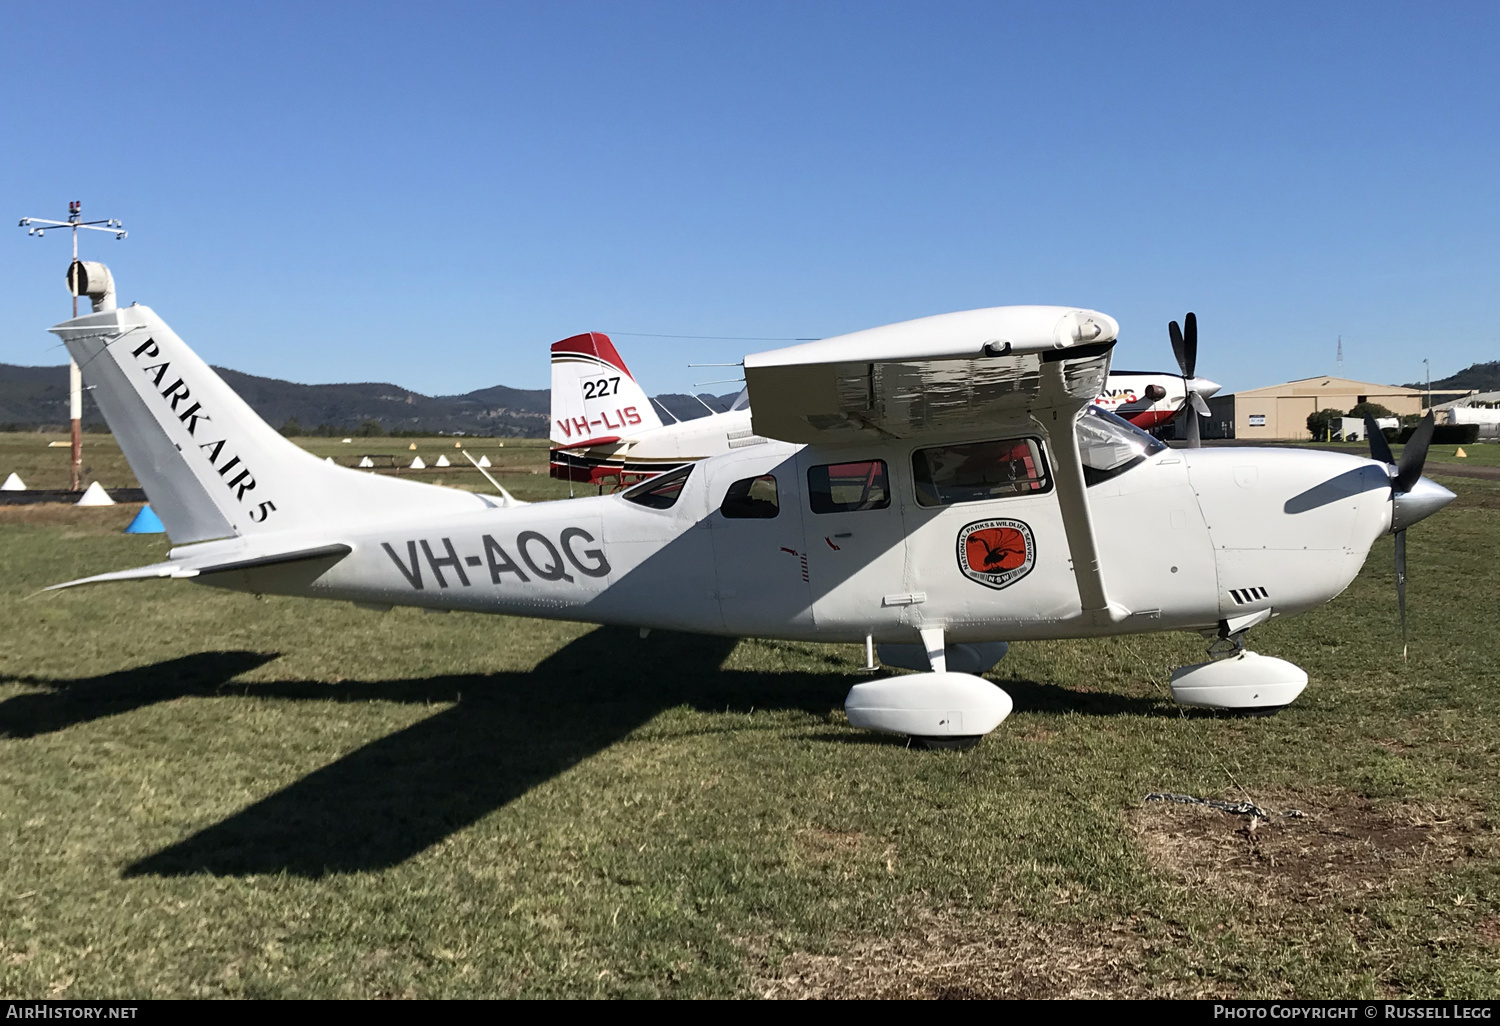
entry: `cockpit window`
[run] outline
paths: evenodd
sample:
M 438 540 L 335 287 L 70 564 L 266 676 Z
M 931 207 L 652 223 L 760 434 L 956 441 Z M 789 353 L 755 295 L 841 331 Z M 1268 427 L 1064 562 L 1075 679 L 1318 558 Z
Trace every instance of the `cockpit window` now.
M 976 442 L 919 449 L 913 453 L 912 463 L 917 502 L 923 506 L 938 506 L 963 502 L 981 501 L 1015 495 L 1048 491 L 1051 486 L 1046 463 L 1036 439 L 1023 438 Z
M 1166 447 L 1164 443 L 1120 417 L 1091 405 L 1078 420 L 1077 435 L 1086 484 L 1090 486 L 1103 482 L 1132 468 Z
M 675 504 L 693 468 L 692 464 L 648 480 L 622 493 L 622 499 L 654 509 L 668 509 Z
M 748 388 L 744 388 L 738 395 L 730 407 L 731 412 L 749 408 L 749 403 Z

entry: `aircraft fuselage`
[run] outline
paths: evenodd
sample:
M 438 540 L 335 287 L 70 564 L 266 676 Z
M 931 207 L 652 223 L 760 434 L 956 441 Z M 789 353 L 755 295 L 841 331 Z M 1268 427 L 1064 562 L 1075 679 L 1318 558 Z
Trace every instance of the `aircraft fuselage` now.
M 251 591 L 339 599 L 378 606 L 407 605 L 712 633 L 829 641 L 912 641 L 922 627 L 943 626 L 952 642 L 1057 638 L 1210 627 L 1223 619 L 1271 609 L 1278 614 L 1302 611 L 1335 598 L 1357 574 L 1374 540 L 1392 526 L 1388 476 L 1381 464 L 1351 455 L 1301 450 L 1236 448 L 1161 451 L 1088 489 L 1105 588 L 1121 615 L 1105 626 L 1083 615 L 1056 490 L 1045 484 L 1026 492 L 974 501 L 941 501 L 923 492 L 915 454 L 932 446 L 885 441 L 863 447 L 769 443 L 697 462 L 670 507 L 652 508 L 620 494 L 391 522 L 344 537 L 353 552 L 331 565 L 271 567 L 212 575 L 205 583 Z M 880 495 L 864 493 L 815 511 L 812 501 L 831 465 L 856 491 L 864 468 L 879 463 Z M 732 516 L 725 500 L 736 483 L 774 478 L 775 516 L 751 503 Z M 1031 434 L 1045 460 L 1046 439 Z

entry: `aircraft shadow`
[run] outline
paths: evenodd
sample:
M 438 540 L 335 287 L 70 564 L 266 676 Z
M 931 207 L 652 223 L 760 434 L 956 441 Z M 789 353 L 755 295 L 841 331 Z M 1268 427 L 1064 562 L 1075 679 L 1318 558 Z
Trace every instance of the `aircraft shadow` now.
M 731 638 L 658 632 L 643 641 L 631 630 L 601 627 L 571 642 L 528 671 L 328 684 L 317 681 L 242 682 L 232 679 L 277 657 L 273 654 L 238 651 L 206 652 L 71 682 L 2 678 L 50 688 L 0 702 L 0 736 L 31 737 L 186 696 L 225 697 L 240 695 L 311 701 L 454 703 L 440 712 L 362 747 L 230 816 L 126 867 L 125 876 L 232 875 L 283 873 L 307 877 L 387 868 L 399 864 L 628 735 L 666 709 L 684 705 L 702 710 L 797 709 L 820 715 L 840 706 L 854 678 L 844 673 L 758 673 L 720 669 L 737 641 Z M 1178 715 L 1171 703 L 1011 680 L 1002 682 L 1020 710 L 1101 715 Z M 906 745 L 906 739 L 879 735 L 847 736 L 830 730 L 818 736 L 830 742 Z
M 0 703 L 0 737 L 30 738 L 183 697 L 221 695 L 232 679 L 277 658 L 277 654 L 242 651 L 210 651 L 75 681 L 59 681 L 16 675 L 0 675 L 0 683 L 20 683 L 49 689 L 15 696 Z
M 399 864 L 619 740 L 667 708 L 686 704 L 702 709 L 797 708 L 822 714 L 840 705 L 850 682 L 845 674 L 761 674 L 719 670 L 735 639 L 658 633 L 642 642 L 633 631 L 600 628 L 564 647 L 528 673 L 502 673 L 330 685 L 308 682 L 233 685 L 251 695 L 328 700 L 457 701 L 453 706 L 361 748 L 235 814 L 127 867 L 125 876 L 153 875 L 286 873 L 306 877 L 386 868 Z
M 1101 691 L 1084 691 L 1022 679 L 1011 679 L 994 681 L 1012 697 L 1016 711 L 1055 714 L 1074 713 L 1084 715 L 1107 716 L 1135 715 L 1144 716 L 1179 716 L 1179 707 L 1166 698 L 1136 697 Z

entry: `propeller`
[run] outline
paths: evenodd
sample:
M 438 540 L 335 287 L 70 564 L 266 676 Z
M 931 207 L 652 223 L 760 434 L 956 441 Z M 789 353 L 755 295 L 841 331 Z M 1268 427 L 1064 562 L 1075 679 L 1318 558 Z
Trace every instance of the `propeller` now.
M 1451 501 L 1452 493 L 1430 482 L 1414 497 L 1422 478 L 1422 471 L 1435 428 L 1435 417 L 1430 411 L 1420 423 L 1405 446 L 1399 462 L 1393 457 L 1390 447 L 1373 417 L 1367 413 L 1364 418 L 1372 458 L 1388 465 L 1391 469 L 1392 500 L 1395 505 L 1392 524 L 1395 537 L 1395 574 L 1403 650 L 1403 662 L 1407 661 L 1406 581 L 1407 577 L 1406 546 L 1406 527 Z M 1417 500 L 1403 502 L 1409 495 Z M 1433 490 L 1447 494 L 1446 498 Z
M 1169 323 L 1169 334 L 1173 350 L 1183 377 L 1185 396 L 1179 415 L 1190 407 L 1195 415 L 1187 417 L 1187 445 L 1191 448 L 1201 447 L 1199 418 L 1209 417 L 1209 409 L 1202 395 L 1194 388 L 1197 350 L 1197 323 L 1195 313 L 1188 312 L 1181 328 L 1175 320 Z

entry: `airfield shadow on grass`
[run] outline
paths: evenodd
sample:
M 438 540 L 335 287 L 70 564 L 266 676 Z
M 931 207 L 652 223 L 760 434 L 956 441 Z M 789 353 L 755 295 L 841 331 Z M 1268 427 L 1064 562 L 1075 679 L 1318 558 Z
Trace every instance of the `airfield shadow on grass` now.
M 331 683 L 316 681 L 243 682 L 233 679 L 278 657 L 273 653 L 210 651 L 80 680 L 3 679 L 49 689 L 0 701 L 0 736 L 30 737 L 184 697 L 233 697 L 330 702 L 454 703 L 446 709 L 358 749 L 283 789 L 125 868 L 125 876 L 290 874 L 304 877 L 384 869 L 400 864 L 630 734 L 669 708 L 799 710 L 821 716 L 841 706 L 851 680 L 844 672 L 769 673 L 721 669 L 737 639 L 661 632 L 640 640 L 633 631 L 604 627 L 582 636 L 546 658 L 533 671 Z M 1170 702 L 1012 680 L 999 682 L 1014 696 L 1018 711 L 1157 716 L 1179 714 Z M 905 738 L 829 731 L 816 740 L 905 745 Z
M 1011 696 L 1016 712 L 1089 715 L 1114 717 L 1127 715 L 1178 718 L 1181 708 L 1162 697 L 1137 697 L 1105 691 L 1087 691 L 1068 688 L 1060 685 L 1017 678 L 994 681 Z
M 16 675 L 0 675 L 0 683 L 18 683 L 49 689 L 11 697 L 0 704 L 0 737 L 29 738 L 184 697 L 205 697 L 223 695 L 234 677 L 253 670 L 277 658 L 279 654 L 244 651 L 210 651 L 79 680 L 63 681 Z
M 455 702 L 449 708 L 369 744 L 227 818 L 126 867 L 125 876 L 232 875 L 283 873 L 309 877 L 388 868 L 399 864 L 626 736 L 666 709 L 686 705 L 710 712 L 726 708 L 799 709 L 822 715 L 840 704 L 849 682 L 843 673 L 764 673 L 720 670 L 736 639 L 658 633 L 643 641 L 632 631 L 600 628 L 568 644 L 529 672 L 461 675 L 332 684 L 306 681 L 228 682 L 230 678 L 275 657 L 246 652 L 210 652 L 98 678 L 46 683 L 53 693 L 19 696 L 0 705 L 0 727 L 20 727 L 26 736 L 176 697 L 202 695 L 333 701 Z M 136 689 L 133 703 L 118 701 L 109 691 L 124 681 Z

